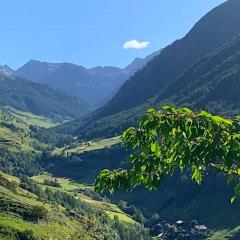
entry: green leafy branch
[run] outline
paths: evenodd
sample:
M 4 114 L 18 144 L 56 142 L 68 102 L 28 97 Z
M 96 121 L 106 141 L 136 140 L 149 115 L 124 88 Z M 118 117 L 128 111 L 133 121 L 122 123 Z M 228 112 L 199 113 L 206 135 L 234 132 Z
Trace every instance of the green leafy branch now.
M 158 188 L 163 178 L 167 175 L 171 175 L 177 170 L 184 172 L 189 171 L 192 180 L 200 184 L 202 180 L 204 172 L 210 168 L 214 168 L 222 172 L 231 178 L 240 176 L 240 118 L 230 119 L 212 115 L 210 113 L 203 111 L 196 113 L 187 108 L 181 108 L 177 109 L 170 106 L 165 106 L 159 111 L 150 108 L 136 129 L 132 127 L 126 130 L 123 134 L 123 142 L 126 148 L 131 148 L 133 151 L 129 158 L 129 169 L 119 169 L 111 171 L 106 169 L 102 171 L 96 180 L 95 185 L 96 191 L 102 191 L 106 190 L 112 193 L 121 188 L 129 190 L 141 185 L 148 189 L 152 190 Z M 235 187 L 235 197 L 240 195 L 240 183 Z

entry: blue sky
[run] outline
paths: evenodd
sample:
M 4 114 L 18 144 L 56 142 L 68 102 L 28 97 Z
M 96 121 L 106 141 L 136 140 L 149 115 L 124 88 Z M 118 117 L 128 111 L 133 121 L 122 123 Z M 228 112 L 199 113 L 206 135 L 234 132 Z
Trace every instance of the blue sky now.
M 167 45 L 176 39 L 183 37 L 194 24 L 198 20 L 211 9 L 225 0 L 20 0 L 1 0 L 0 29 L 1 33 L 0 50 L 1 55 L 0 64 L 7 64 L 13 68 L 17 68 L 26 62 L 31 59 L 53 62 L 70 62 L 82 65 L 87 67 L 111 65 L 122 67 L 126 65 L 136 57 L 143 57 Z M 131 40 L 138 40 L 136 41 L 127 42 Z M 138 49 L 131 48 L 136 46 Z

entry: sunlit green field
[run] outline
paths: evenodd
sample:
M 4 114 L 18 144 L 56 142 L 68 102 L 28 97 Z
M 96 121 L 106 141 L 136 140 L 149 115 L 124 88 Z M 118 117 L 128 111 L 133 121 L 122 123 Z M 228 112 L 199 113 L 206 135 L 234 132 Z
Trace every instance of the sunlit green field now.
M 76 229 L 78 227 L 76 222 L 70 220 L 66 218 L 64 218 L 64 215 L 59 216 L 55 215 L 51 215 L 49 220 L 49 224 L 45 221 L 34 223 L 27 221 L 24 220 L 18 217 L 3 213 L 0 213 L 0 226 L 8 227 L 8 228 L 21 231 L 29 230 L 33 231 L 35 235 L 42 237 L 44 239 L 59 239 L 58 236 L 62 236 L 62 239 L 67 239 Z
M 21 120 L 27 124 L 29 125 L 33 125 L 45 128 L 50 128 L 58 125 L 60 123 L 53 122 L 51 119 L 36 115 L 33 114 L 29 112 L 24 112 L 8 106 L 4 108 L 15 117 Z
M 24 220 L 24 219 L 10 213 L 6 213 L 0 212 L 0 227 L 2 227 L 19 231 L 32 230 L 36 235 L 41 237 L 44 239 L 56 239 L 56 236 L 62 236 L 66 238 L 70 236 L 74 229 L 76 230 L 79 226 L 77 226 L 77 222 L 71 220 L 67 218 L 60 212 L 64 209 L 59 205 L 59 214 L 53 212 L 53 206 L 50 204 L 41 202 L 37 196 L 23 189 L 18 187 L 16 193 L 13 193 L 9 190 L 1 186 L 0 187 L 0 198 L 13 203 L 19 203 L 26 206 L 37 206 L 35 205 L 43 206 L 49 211 L 48 217 L 48 221 L 41 221 L 36 223 Z M 19 182 L 19 179 L 6 174 L 0 174 L 5 177 L 9 180 Z
M 107 213 L 109 217 L 113 219 L 115 217 L 113 216 L 118 216 L 120 221 L 126 222 L 129 223 L 136 223 L 133 219 L 122 211 L 117 205 L 103 201 L 99 201 L 92 199 L 89 197 L 81 193 L 74 193 L 75 196 L 81 200 L 95 207 L 103 210 Z M 52 176 L 53 175 L 47 173 L 43 173 L 43 174 L 36 176 L 32 177 L 33 180 L 40 184 L 44 184 L 44 180 L 54 181 L 56 179 L 61 184 L 61 188 L 57 187 L 46 186 L 52 190 L 60 190 L 65 191 L 71 193 L 74 191 L 72 190 L 81 189 L 88 189 L 93 190 L 93 186 L 85 185 L 80 183 L 74 182 L 69 179 L 65 178 L 56 178 Z
M 59 154 L 64 151 L 66 153 L 81 153 L 88 152 L 96 150 L 98 150 L 110 147 L 117 144 L 121 143 L 122 139 L 121 136 L 116 136 L 116 137 L 100 140 L 91 141 L 87 142 L 79 143 L 78 142 L 74 143 L 70 146 L 68 146 L 64 148 L 58 148 L 53 151 L 53 154 Z
M 18 152 L 20 151 L 29 152 L 34 150 L 34 146 L 45 146 L 37 140 L 32 138 L 30 132 L 29 125 L 23 121 L 17 118 L 11 114 L 0 109 L 0 142 L 2 147 L 6 147 L 7 150 Z
M 47 173 L 43 173 L 43 174 L 36 176 L 32 177 L 32 179 L 36 181 L 38 183 L 43 184 L 44 182 L 44 180 L 54 181 L 56 178 L 59 183 L 60 183 L 61 187 L 61 189 L 68 191 L 74 190 L 75 189 L 79 189 L 92 188 L 92 186 L 88 186 L 83 184 L 74 182 L 67 178 L 61 178 L 53 177 L 51 174 Z
M 236 227 L 232 229 L 218 230 L 215 232 L 212 233 L 214 234 L 207 239 L 209 240 L 223 240 L 232 239 L 236 240 L 240 239 L 240 226 L 236 226 Z

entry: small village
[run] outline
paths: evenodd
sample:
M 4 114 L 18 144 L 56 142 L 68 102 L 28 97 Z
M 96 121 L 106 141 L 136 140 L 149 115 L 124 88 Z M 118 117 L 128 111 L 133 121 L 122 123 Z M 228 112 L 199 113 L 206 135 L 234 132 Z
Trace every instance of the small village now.
M 193 220 L 189 223 L 180 220 L 177 221 L 173 223 L 169 223 L 168 221 L 161 221 L 158 223 L 152 226 L 151 230 L 154 235 L 156 236 L 155 239 L 158 240 L 163 240 L 167 239 L 174 240 L 181 240 L 179 239 L 186 240 L 195 240 L 202 239 L 208 236 L 210 232 L 208 228 L 204 225 L 199 224 L 196 220 Z

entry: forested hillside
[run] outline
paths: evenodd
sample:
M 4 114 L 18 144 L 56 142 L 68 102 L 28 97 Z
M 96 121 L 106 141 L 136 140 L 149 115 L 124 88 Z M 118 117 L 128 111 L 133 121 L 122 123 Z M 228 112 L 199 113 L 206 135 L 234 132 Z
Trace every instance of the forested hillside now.
M 0 75 L 0 106 L 9 106 L 17 109 L 22 111 L 29 112 L 61 121 L 78 117 L 82 116 L 88 113 L 92 108 L 82 100 L 78 98 L 52 88 L 47 86 L 36 83 L 17 77 L 2 75 Z
M 45 152 L 55 148 L 56 147 L 61 148 L 68 142 L 73 142 L 73 139 L 65 138 L 65 136 L 58 136 L 53 133 L 49 134 L 41 127 L 37 126 L 36 122 L 33 120 L 34 125 L 30 125 L 22 120 L 16 113 L 9 112 L 10 108 L 5 108 L 0 111 L 0 204 L 0 238 L 10 240 L 70 239 L 75 240 L 106 239 L 117 240 L 122 239 L 131 240 L 136 239 L 150 240 L 151 238 L 147 229 L 142 226 L 134 220 L 132 215 L 126 213 L 108 200 L 94 194 L 92 185 L 87 185 L 73 182 L 65 178 L 55 178 L 45 173 L 40 175 L 46 167 L 44 165 L 47 160 Z M 31 116 L 35 119 L 35 116 L 25 114 L 24 116 Z M 30 176 L 35 176 L 31 180 Z M 62 158 L 58 156 L 59 161 Z M 60 175 L 60 171 L 56 174 Z
M 0 110 L 0 170 L 11 174 L 18 175 L 24 174 L 31 175 L 36 174 L 40 171 L 40 167 L 36 160 L 40 157 L 40 153 L 46 146 L 44 143 L 39 141 L 35 136 L 29 125 L 17 118 L 13 116 L 5 110 Z
M 240 113 L 240 100 L 239 96 L 240 82 L 240 38 L 238 37 L 232 41 L 232 42 L 201 60 L 191 67 L 191 69 L 179 78 L 161 94 L 156 99 L 156 103 L 162 101 L 172 103 L 179 106 L 190 106 L 195 109 L 206 109 L 214 113 L 228 115 L 236 115 Z
M 115 240 L 123 239 L 130 240 L 138 240 L 136 239 L 150 240 L 151 238 L 147 230 L 135 222 L 127 223 L 119 220 L 119 217 L 113 215 L 112 221 L 106 212 L 99 207 L 87 203 L 95 201 L 82 194 L 74 193 L 70 191 L 63 190 L 60 183 L 54 187 L 49 186 L 43 183 L 41 184 L 29 178 L 25 177 L 19 178 L 0 173 L 0 197 L 1 201 L 0 208 L 0 238 L 5 240 L 26 240 L 55 239 L 86 240 L 100 240 L 104 239 Z M 126 218 L 128 217 L 122 213 Z

